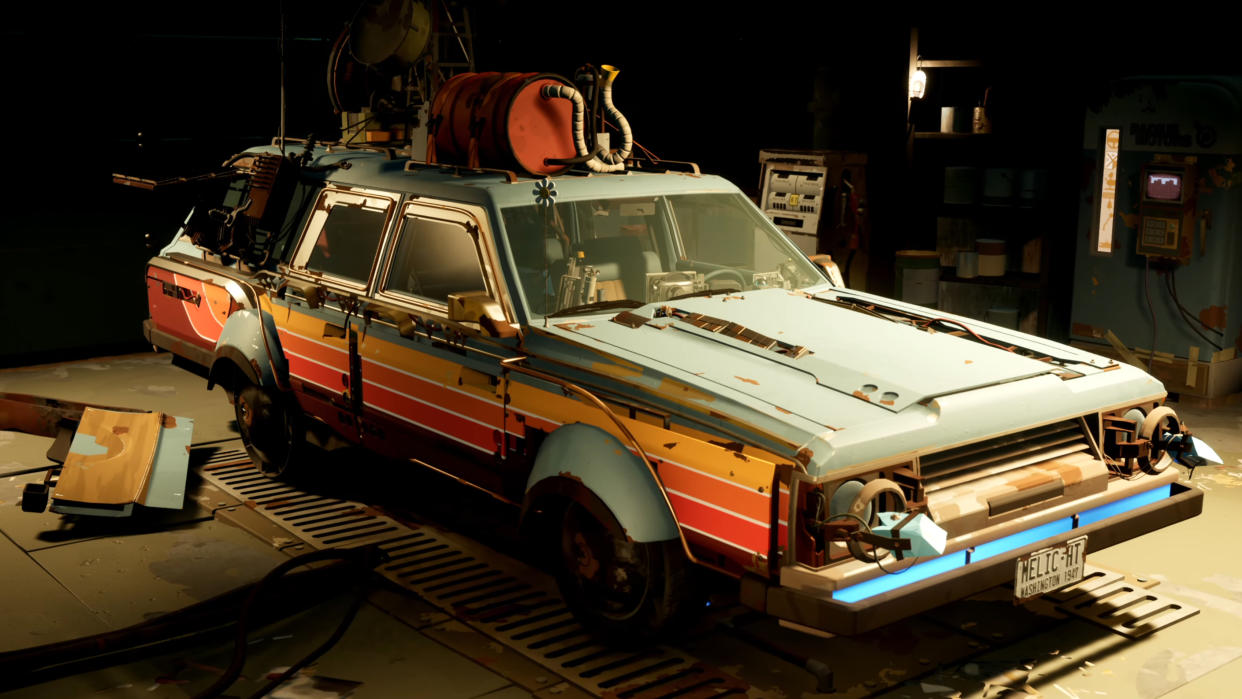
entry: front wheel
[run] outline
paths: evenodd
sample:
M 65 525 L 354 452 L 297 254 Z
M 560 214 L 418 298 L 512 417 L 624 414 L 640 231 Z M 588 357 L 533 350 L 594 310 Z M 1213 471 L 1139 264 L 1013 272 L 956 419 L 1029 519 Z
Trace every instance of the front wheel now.
M 238 391 L 235 397 L 235 413 L 239 431 L 246 449 L 254 464 L 262 473 L 273 478 L 288 475 L 305 456 L 305 443 L 301 429 L 300 409 L 291 398 L 261 388 L 252 384 L 247 384 Z
M 678 540 L 655 542 L 630 541 L 601 503 L 592 509 L 572 501 L 565 509 L 560 534 L 557 578 L 563 596 L 580 621 L 613 642 L 628 644 L 648 641 L 670 629 L 689 614 L 692 587 L 690 566 Z

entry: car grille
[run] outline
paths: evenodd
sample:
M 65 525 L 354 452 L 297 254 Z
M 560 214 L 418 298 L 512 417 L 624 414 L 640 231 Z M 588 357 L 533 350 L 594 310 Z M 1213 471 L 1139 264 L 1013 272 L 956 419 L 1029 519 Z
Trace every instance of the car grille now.
M 1069 454 L 1090 450 L 1090 445 L 1079 420 L 1071 419 L 977 442 L 922 456 L 917 460 L 916 471 L 922 482 L 924 491 L 928 493 L 987 476 L 1001 473 Z

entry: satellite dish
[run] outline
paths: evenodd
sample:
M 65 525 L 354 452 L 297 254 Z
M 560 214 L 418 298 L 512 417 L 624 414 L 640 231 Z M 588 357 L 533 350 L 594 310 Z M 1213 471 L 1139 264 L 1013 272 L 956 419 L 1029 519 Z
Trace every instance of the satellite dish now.
M 355 59 L 369 67 L 393 58 L 404 64 L 412 64 L 427 50 L 431 35 L 431 15 L 425 3 L 415 0 L 366 0 L 351 23 L 349 34 L 350 49 Z

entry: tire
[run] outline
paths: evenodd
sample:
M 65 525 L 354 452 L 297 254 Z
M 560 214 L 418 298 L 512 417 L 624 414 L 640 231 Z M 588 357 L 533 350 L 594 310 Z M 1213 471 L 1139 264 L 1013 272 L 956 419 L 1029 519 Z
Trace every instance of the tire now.
M 559 586 L 567 604 L 581 623 L 616 645 L 632 645 L 649 642 L 676 629 L 688 617 L 693 589 L 690 566 L 678 540 L 655 542 L 634 542 L 628 540 L 610 512 L 597 500 L 586 506 L 574 500 L 565 508 L 554 552 L 554 560 Z
M 237 424 L 245 447 L 254 464 L 263 474 L 273 478 L 289 476 L 307 456 L 300 410 L 291 398 L 261 388 L 252 384 L 246 384 L 237 391 L 234 402 Z

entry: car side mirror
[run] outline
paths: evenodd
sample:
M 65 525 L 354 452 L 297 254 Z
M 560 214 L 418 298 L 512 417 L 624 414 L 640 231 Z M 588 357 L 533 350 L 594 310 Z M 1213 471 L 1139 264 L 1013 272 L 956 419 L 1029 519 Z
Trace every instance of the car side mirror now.
M 483 291 L 452 293 L 448 295 L 448 312 L 450 321 L 462 323 L 476 323 L 490 336 L 503 338 L 514 337 L 517 333 L 505 316 L 500 304 Z
M 829 254 L 817 254 L 810 256 L 810 260 L 820 267 L 834 286 L 841 288 L 845 288 L 845 284 L 840 270 Z

